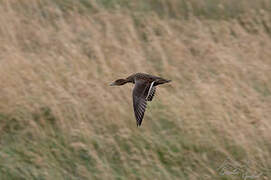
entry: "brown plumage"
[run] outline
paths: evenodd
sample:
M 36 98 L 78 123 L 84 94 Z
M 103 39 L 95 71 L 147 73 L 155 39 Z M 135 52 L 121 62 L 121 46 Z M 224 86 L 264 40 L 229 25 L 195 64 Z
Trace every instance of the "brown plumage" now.
M 135 73 L 125 79 L 119 79 L 110 84 L 112 86 L 119 86 L 123 85 L 127 83 L 131 83 L 135 84 L 133 91 L 133 101 L 134 113 L 136 118 L 137 124 L 137 126 L 140 126 L 142 122 L 147 104 L 147 101 L 152 101 L 153 98 L 155 94 L 156 88 L 156 86 L 161 84 L 168 83 L 172 80 L 167 80 L 163 78 L 143 73 Z

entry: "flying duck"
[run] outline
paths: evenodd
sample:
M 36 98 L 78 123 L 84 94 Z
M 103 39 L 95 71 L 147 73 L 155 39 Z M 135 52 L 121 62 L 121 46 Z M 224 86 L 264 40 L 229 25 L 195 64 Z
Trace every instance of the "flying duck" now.
M 118 79 L 109 85 L 114 86 L 119 86 L 123 85 L 127 83 L 131 83 L 135 84 L 132 95 L 133 97 L 133 105 L 137 126 L 140 126 L 142 122 L 147 103 L 147 101 L 152 101 L 153 98 L 155 94 L 156 88 L 156 86 L 161 84 L 168 83 L 172 80 L 167 80 L 163 78 L 143 73 L 136 73 L 131 75 L 125 79 Z

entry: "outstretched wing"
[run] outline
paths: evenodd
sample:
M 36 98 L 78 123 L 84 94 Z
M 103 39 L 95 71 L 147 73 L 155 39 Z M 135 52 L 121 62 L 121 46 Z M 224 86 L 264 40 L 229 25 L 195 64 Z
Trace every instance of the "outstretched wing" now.
M 133 101 L 134 113 L 136 118 L 137 124 L 137 126 L 140 126 L 142 122 L 144 115 L 147 104 L 146 95 L 147 97 L 149 84 L 141 80 L 137 80 L 139 81 L 136 81 L 135 86 L 133 90 Z

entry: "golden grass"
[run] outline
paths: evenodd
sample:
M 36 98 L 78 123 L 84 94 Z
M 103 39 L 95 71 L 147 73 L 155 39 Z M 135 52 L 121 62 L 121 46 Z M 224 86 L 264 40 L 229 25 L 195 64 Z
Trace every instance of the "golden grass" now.
M 157 6 L 150 6 L 152 1 L 141 2 L 129 5 L 126 0 L 109 6 L 106 1 L 93 3 L 86 1 L 17 1 L 0 1 L 0 123 L 0 156 L 0 172 L 4 179 L 192 179 L 240 179 L 240 176 L 221 176 L 217 169 L 227 157 L 238 163 L 249 160 L 249 170 L 263 173 L 261 178 L 268 180 L 271 176 L 271 145 L 270 140 L 271 120 L 271 59 L 270 23 L 271 18 L 268 8 L 262 9 L 262 4 L 269 1 L 260 1 L 254 5 L 255 1 L 240 1 L 243 10 L 236 16 L 232 16 L 228 19 L 216 18 L 197 11 L 196 5 L 203 7 L 212 6 L 214 1 L 188 4 L 187 12 L 193 12 L 186 21 L 182 18 L 183 14 L 169 16 L 170 12 L 180 12 L 172 9 L 177 1 L 157 1 Z M 142 126 L 137 129 L 133 113 L 131 95 L 132 85 L 112 89 L 108 84 L 118 78 L 127 76 L 135 72 L 145 72 L 165 77 L 172 80 L 172 84 L 159 87 L 154 101 L 149 104 Z M 167 13 L 162 17 L 158 13 L 159 6 L 164 7 Z M 149 13 L 139 9 L 139 5 L 149 8 Z M 256 11 L 247 10 L 253 5 Z

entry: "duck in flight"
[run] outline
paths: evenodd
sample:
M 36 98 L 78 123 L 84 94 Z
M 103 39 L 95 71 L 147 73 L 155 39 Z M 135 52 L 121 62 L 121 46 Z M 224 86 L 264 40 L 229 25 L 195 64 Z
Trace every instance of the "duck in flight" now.
M 163 78 L 143 73 L 136 73 L 124 79 L 118 79 L 109 85 L 114 86 L 119 86 L 123 85 L 127 83 L 131 83 L 135 84 L 132 95 L 133 97 L 133 104 L 134 112 L 137 124 L 137 126 L 140 126 L 142 122 L 144 115 L 147 103 L 147 101 L 152 101 L 153 98 L 155 94 L 156 88 L 156 86 L 161 84 L 168 83 L 172 80 L 167 80 Z

